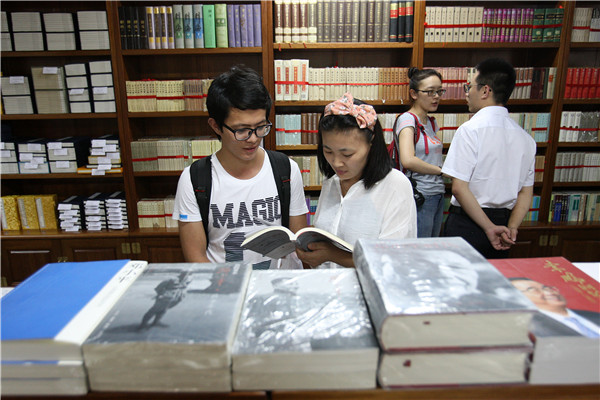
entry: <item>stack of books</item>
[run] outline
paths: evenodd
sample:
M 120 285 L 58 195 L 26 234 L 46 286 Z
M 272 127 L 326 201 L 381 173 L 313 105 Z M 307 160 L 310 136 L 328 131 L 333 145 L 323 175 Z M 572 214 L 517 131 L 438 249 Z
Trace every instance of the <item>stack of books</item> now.
M 535 312 L 533 304 L 492 265 L 463 239 L 458 237 L 392 240 L 359 239 L 355 246 L 353 256 L 364 294 L 382 352 L 378 373 L 379 384 L 384 388 L 489 384 L 513 384 L 526 382 L 527 363 L 533 347 L 528 335 L 530 322 Z
M 220 140 L 210 137 L 201 137 L 199 138 L 190 140 L 191 149 L 192 161 L 212 155 L 220 149 L 222 145 Z
M 41 15 L 39 12 L 10 12 L 11 20 L 11 25 L 13 34 L 14 46 L 14 51 L 41 51 L 45 50 Z
M 58 114 L 70 112 L 67 89 L 65 82 L 64 66 L 59 67 L 47 66 L 45 67 L 32 67 L 31 70 L 37 110 L 38 114 Z
M 320 113 L 303 113 L 301 114 L 277 114 L 275 121 L 276 145 L 284 145 L 317 144 L 318 122 L 320 117 Z
M 12 38 L 9 27 L 8 20 L 8 14 L 4 11 L 0 11 L 0 48 L 4 51 L 13 51 Z
M 51 229 L 57 229 L 56 208 L 57 195 L 53 194 L 51 195 L 22 195 L 16 196 L 17 205 L 19 220 L 20 218 L 21 229 L 26 230 Z
M 490 262 L 536 305 L 537 310 L 530 328 L 530 333 L 535 343 L 535 347 L 529 380 L 530 384 L 545 385 L 570 384 L 600 384 L 600 305 L 598 295 L 600 288 L 598 281 L 585 273 L 562 257 L 548 257 L 546 258 L 523 258 L 490 260 Z
M 129 228 L 125 194 L 125 191 L 117 191 L 108 195 L 105 199 L 105 208 L 107 223 L 108 230 L 121 230 Z
M 599 82 L 600 68 L 592 67 L 581 67 L 579 68 L 568 68 L 567 73 L 565 92 L 564 96 L 566 98 L 589 99 L 600 98 L 600 87 L 596 84 Z
M 21 230 L 20 218 L 19 215 L 16 195 L 12 195 L 8 196 L 2 196 L 0 199 L 0 207 L 2 212 L 0 213 L 1 223 L 2 230 L 11 231 L 17 231 Z
M 17 201 L 17 206 L 22 230 L 36 230 L 40 229 L 36 205 L 35 198 L 31 195 L 18 195 L 16 199 Z
M 157 81 L 153 80 L 148 81 L 126 81 L 127 106 L 129 112 L 157 112 L 156 97 L 157 93 L 156 91 Z
M 157 146 L 158 168 L 159 171 L 182 171 L 187 166 L 191 164 L 190 147 L 190 142 L 188 138 L 180 138 L 174 137 L 166 140 L 161 140 L 156 142 Z
M 77 11 L 77 16 L 79 31 L 81 50 L 95 50 L 110 49 L 110 44 L 106 11 Z
M 83 199 L 86 229 L 89 231 L 99 231 L 107 229 L 107 224 L 105 203 L 105 199 L 107 198 L 108 194 L 100 192 L 97 192 Z
M 122 173 L 122 169 L 120 152 L 119 139 L 117 134 L 107 134 L 91 140 L 91 146 L 89 150 L 88 163 L 86 166 L 77 168 L 77 173 L 85 174 L 102 175 L 109 173 Z
M 86 63 L 77 63 L 75 64 L 66 64 L 64 67 L 66 78 L 66 84 L 68 91 L 70 109 L 72 113 L 88 113 L 92 112 L 92 104 L 90 100 L 89 79 Z
M 115 261 L 72 262 L 48 264 L 1 298 L 1 329 L 2 361 L 1 395 L 82 395 L 87 393 L 88 387 L 81 347 L 84 341 L 124 292 L 135 280 L 148 264 L 144 261 L 114 260 Z
M 164 200 L 165 223 L 165 228 L 178 228 L 178 221 L 172 218 L 174 210 L 175 195 L 168 195 Z
M 46 147 L 48 139 L 37 138 L 39 139 L 32 139 L 19 142 L 17 146 L 19 161 L 19 170 L 21 174 L 27 174 L 50 173 Z
M 47 149 L 48 159 L 50 163 L 50 173 L 77 173 L 77 168 L 84 165 L 86 160 L 87 154 L 90 144 L 90 140 L 88 137 L 80 136 L 76 137 L 71 136 L 47 142 Z
M 2 141 L 0 144 L 0 174 L 19 174 L 19 169 L 17 151 L 17 147 L 14 141 Z
M 156 101 L 157 111 L 184 111 L 185 107 L 184 90 L 183 91 L 184 84 L 184 80 L 170 80 L 168 81 L 157 81 L 156 88 Z
M 60 229 L 66 232 L 78 232 L 86 229 L 83 202 L 86 196 L 74 195 L 58 203 L 57 209 L 59 216 Z
M 27 76 L 10 76 L 1 78 L 1 87 L 3 106 L 3 110 L 5 114 L 33 114 L 34 112 L 30 88 L 29 79 Z
M 116 112 L 116 108 L 114 88 L 111 61 L 109 60 L 105 60 L 101 61 L 90 61 L 88 65 L 89 65 L 91 88 L 93 96 L 94 112 L 98 113 L 109 112 Z
M 52 51 L 73 50 L 77 49 L 75 30 L 73 22 L 73 15 L 70 13 L 44 13 L 43 16 L 46 39 L 47 50 Z
M 558 192 L 551 193 L 550 203 L 549 222 L 562 222 L 566 221 L 575 222 L 600 222 L 600 192 L 586 192 L 582 193 L 572 192 Z
M 323 269 L 319 270 L 253 270 L 234 344 L 232 369 L 234 390 L 285 390 L 370 389 L 376 387 L 376 374 L 379 351 L 355 269 Z
M 137 204 L 138 222 L 139 228 L 166 228 L 165 207 L 164 199 L 158 199 L 144 198 L 139 200 Z
M 561 117 L 559 135 L 559 142 L 600 142 L 600 112 L 596 111 L 587 112 L 579 111 L 563 111 Z
M 311 186 L 319 186 L 322 184 L 324 177 L 318 166 L 317 155 L 311 156 L 290 156 L 290 159 L 297 163 L 300 169 L 302 177 L 304 187 Z
M 600 8 L 582 7 L 576 7 L 574 13 L 573 25 L 571 39 L 572 42 L 600 42 Z
M 158 171 L 158 165 L 157 146 L 156 142 L 161 139 L 153 138 L 143 138 L 140 140 L 134 141 L 130 143 L 132 155 L 132 163 L 134 172 Z
M 231 349 L 252 267 L 247 264 L 225 263 L 221 264 L 179 263 L 150 264 L 141 276 L 133 283 L 83 344 L 83 356 L 92 391 L 176 392 L 231 392 Z
M 554 182 L 592 182 L 600 180 L 600 153 L 596 152 L 556 152 L 554 175 Z
M 183 81 L 183 86 L 185 106 L 185 110 L 190 111 L 207 111 L 206 104 L 206 97 L 210 86 L 212 82 L 212 79 L 189 79 Z

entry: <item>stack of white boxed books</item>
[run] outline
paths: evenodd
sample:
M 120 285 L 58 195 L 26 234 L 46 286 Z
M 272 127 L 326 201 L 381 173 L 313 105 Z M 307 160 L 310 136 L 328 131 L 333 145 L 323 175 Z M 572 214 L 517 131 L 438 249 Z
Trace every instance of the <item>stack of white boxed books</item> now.
M 65 65 L 66 85 L 68 89 L 68 94 L 70 109 L 72 113 L 88 113 L 92 112 L 92 105 L 90 98 L 88 75 L 87 67 L 85 63 L 77 63 L 75 64 L 69 64 Z
M 19 170 L 21 174 L 29 174 L 48 173 L 50 172 L 47 158 L 46 145 L 48 140 L 39 138 L 37 139 L 32 139 L 19 143 L 18 142 L 19 165 Z
M 108 229 L 120 230 L 129 228 L 128 221 L 126 203 L 125 192 L 121 191 L 116 191 L 105 198 L 105 207 Z
M 11 19 L 15 51 L 44 51 L 44 39 L 42 31 L 42 24 L 40 12 L 10 12 Z
M 11 33 L 10 32 L 8 22 L 8 17 L 6 11 L 0 11 L 0 45 L 1 51 L 11 51 L 13 50 Z
M 93 98 L 94 110 L 96 113 L 111 112 L 116 112 L 116 108 L 114 88 L 111 62 L 109 59 L 104 61 L 93 61 L 89 62 L 90 79 Z
M 73 15 L 70 13 L 44 13 L 43 16 L 46 38 L 47 50 L 52 51 L 71 50 L 75 50 L 77 49 L 74 25 L 73 22 Z
M 107 18 L 106 11 L 78 11 L 77 13 L 81 50 L 93 50 L 110 49 L 110 43 L 109 39 Z
M 48 66 L 43 67 L 32 67 L 31 69 L 37 109 L 38 114 L 61 114 L 70 112 L 64 74 L 64 67 Z
M 50 173 L 76 173 L 78 167 L 85 164 L 87 153 L 90 143 L 90 138 L 81 136 L 77 137 L 70 136 L 47 142 L 47 153 L 50 164 Z
M 98 175 L 103 175 L 107 173 L 118 173 L 122 172 L 119 141 L 117 134 L 108 134 L 92 139 L 88 160 L 88 164 L 84 167 L 77 168 L 79 173 Z
M 10 76 L 1 78 L 2 87 L 1 87 L 4 110 L 5 114 L 32 114 L 34 113 L 28 76 Z
M 0 142 L 0 173 L 5 174 L 18 174 L 19 172 L 17 157 L 17 153 L 15 141 L 7 140 Z
M 66 232 L 77 232 L 85 229 L 85 225 L 83 202 L 85 196 L 73 195 L 63 201 L 59 202 L 57 207 L 59 216 L 60 228 Z
M 106 230 L 107 226 L 106 220 L 105 201 L 107 196 L 105 193 L 97 192 L 89 196 L 83 201 L 86 226 L 88 231 L 95 231 Z

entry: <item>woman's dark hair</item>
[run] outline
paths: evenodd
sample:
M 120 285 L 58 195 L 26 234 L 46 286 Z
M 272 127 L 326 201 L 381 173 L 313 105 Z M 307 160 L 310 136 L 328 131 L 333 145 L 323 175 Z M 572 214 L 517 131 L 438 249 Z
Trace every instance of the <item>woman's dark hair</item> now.
M 206 104 L 209 116 L 215 120 L 220 127 L 222 127 L 232 108 L 243 110 L 255 110 L 264 109 L 266 118 L 269 116 L 272 100 L 264 84 L 261 76 L 254 70 L 243 65 L 233 66 L 229 71 L 223 73 L 213 80 L 209 88 L 207 96 Z
M 420 70 L 415 67 L 410 67 L 408 71 L 409 85 L 409 89 L 415 90 L 415 91 L 419 90 L 419 85 L 421 81 L 432 76 L 437 76 L 443 82 L 442 76 L 437 70 L 431 69 L 424 69 Z
M 514 89 L 516 81 L 516 74 L 512 65 L 505 60 L 498 58 L 491 58 L 481 62 L 475 67 L 478 72 L 477 82 L 476 83 L 480 85 L 487 85 L 492 89 L 492 93 L 494 100 L 497 104 L 506 105 Z
M 359 128 L 356 118 L 350 115 L 329 115 L 321 117 L 318 130 L 318 146 L 317 157 L 320 170 L 327 178 L 331 178 L 336 173 L 327 161 L 324 155 L 322 138 L 323 132 L 329 132 L 333 131 L 342 133 L 346 133 L 357 128 L 362 133 L 367 143 L 371 143 L 366 165 L 363 171 L 361 178 L 366 189 L 369 189 L 386 176 L 392 168 L 391 160 L 388 153 L 383 134 L 383 130 L 379 121 L 377 120 L 372 131 L 367 128 Z M 354 104 L 358 105 L 367 103 L 354 98 Z

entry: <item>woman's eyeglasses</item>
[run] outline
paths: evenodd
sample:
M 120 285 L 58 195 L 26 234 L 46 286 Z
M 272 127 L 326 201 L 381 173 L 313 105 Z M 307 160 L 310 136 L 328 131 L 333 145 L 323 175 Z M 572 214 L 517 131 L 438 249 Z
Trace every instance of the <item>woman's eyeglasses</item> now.
M 439 95 L 437 96 L 441 97 L 446 93 L 446 89 L 440 89 L 438 90 L 417 90 L 418 92 L 422 92 L 427 94 L 428 97 L 435 97 L 435 95 Z

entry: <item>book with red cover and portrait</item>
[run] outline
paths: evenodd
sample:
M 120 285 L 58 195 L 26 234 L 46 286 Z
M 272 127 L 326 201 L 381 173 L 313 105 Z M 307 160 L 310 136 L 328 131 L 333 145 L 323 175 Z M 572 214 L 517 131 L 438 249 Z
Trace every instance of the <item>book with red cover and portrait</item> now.
M 543 257 L 541 258 L 526 258 L 489 260 L 498 270 L 510 280 L 512 284 L 529 298 L 539 310 L 532 320 L 530 330 L 535 345 L 529 383 L 548 384 L 600 383 L 600 284 L 563 257 Z

